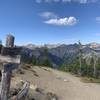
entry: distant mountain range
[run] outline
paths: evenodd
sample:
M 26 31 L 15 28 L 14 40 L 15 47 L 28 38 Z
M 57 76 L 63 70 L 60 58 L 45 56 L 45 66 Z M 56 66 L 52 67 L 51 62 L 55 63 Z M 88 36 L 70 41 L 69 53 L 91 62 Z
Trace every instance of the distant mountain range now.
M 48 49 L 48 54 L 49 58 L 54 66 L 62 65 L 64 62 L 69 63 L 74 59 L 75 59 L 78 54 L 78 44 L 68 44 L 70 45 L 64 44 L 51 44 L 41 45 L 37 46 L 39 45 L 27 44 L 29 45 L 23 46 L 23 50 L 22 51 L 23 55 L 27 58 L 31 58 L 33 55 L 37 58 L 42 62 L 43 60 L 43 55 L 45 47 L 49 48 Z M 89 44 L 83 45 L 83 51 L 82 49 L 83 53 L 86 53 L 84 54 L 88 53 L 87 54 L 89 53 L 93 51 L 94 49 L 96 52 L 100 52 L 100 44 L 96 43 L 93 43 L 95 42 Z
M 24 47 L 34 50 L 32 49 L 39 48 L 46 47 L 50 49 L 51 48 L 55 48 L 63 44 L 50 44 L 40 45 L 28 44 L 24 46 Z
M 49 49 L 58 47 L 62 45 L 73 45 L 71 44 L 62 44 L 58 43 L 60 44 L 48 44 L 40 45 L 28 44 L 23 46 L 32 50 L 36 48 L 41 48 L 46 46 L 48 49 L 49 47 Z M 90 43 L 85 45 L 83 45 L 83 47 L 87 46 L 91 48 L 93 48 L 100 49 L 100 44 L 95 42 Z

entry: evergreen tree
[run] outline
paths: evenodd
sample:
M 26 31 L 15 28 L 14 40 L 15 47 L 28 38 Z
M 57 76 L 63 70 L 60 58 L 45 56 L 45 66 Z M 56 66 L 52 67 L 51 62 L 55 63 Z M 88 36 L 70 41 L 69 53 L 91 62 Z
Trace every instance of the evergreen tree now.
M 82 45 L 80 41 L 78 43 L 79 54 L 79 58 L 80 68 L 79 72 L 81 76 L 82 73 Z
M 44 58 L 43 65 L 45 66 L 52 67 L 52 64 L 49 58 L 48 48 L 45 46 L 44 49 L 44 53 L 43 51 Z
M 2 45 L 2 40 L 0 40 L 0 45 Z
M 32 59 L 31 63 L 34 65 L 37 65 L 37 60 L 35 56 L 33 54 Z
M 97 73 L 96 65 L 98 61 L 99 57 L 99 54 L 94 51 L 92 53 L 88 54 L 87 53 L 84 57 L 86 60 L 86 62 L 89 66 L 92 62 L 93 70 L 93 76 L 96 77 Z
M 2 45 L 2 41 L 0 39 L 0 52 L 1 54 Z

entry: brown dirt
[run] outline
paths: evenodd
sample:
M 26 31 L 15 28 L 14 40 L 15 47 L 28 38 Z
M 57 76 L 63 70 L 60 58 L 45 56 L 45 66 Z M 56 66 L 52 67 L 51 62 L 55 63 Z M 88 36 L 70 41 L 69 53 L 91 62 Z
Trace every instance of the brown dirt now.
M 80 81 L 80 78 L 79 77 L 75 77 L 75 76 L 68 73 L 63 72 L 48 68 L 40 67 L 34 67 L 33 69 L 29 70 L 25 70 L 25 73 L 21 75 L 18 74 L 17 77 L 13 78 L 12 80 L 12 84 L 14 85 L 21 80 L 22 80 L 26 81 L 24 80 L 30 81 L 31 85 L 31 90 L 32 88 L 34 89 L 38 87 L 38 88 L 42 89 L 45 93 L 50 92 L 55 93 L 59 98 L 59 100 L 100 100 L 100 86 L 99 84 L 91 83 L 82 83 L 84 82 Z M 40 100 L 42 100 L 41 98 Z

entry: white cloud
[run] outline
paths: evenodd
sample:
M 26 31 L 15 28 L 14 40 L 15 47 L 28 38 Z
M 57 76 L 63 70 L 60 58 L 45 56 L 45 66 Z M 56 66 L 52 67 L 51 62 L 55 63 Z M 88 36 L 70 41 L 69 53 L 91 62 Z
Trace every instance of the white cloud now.
M 79 0 L 80 3 L 84 3 L 82 4 L 88 3 L 88 0 Z
M 71 2 L 71 0 L 63 0 L 61 1 L 66 3 L 67 2 Z
M 75 2 L 83 4 L 91 3 L 95 3 L 99 1 L 97 0 L 70 0 L 70 2 Z
M 98 0 L 88 0 L 88 2 L 90 2 L 95 3 L 100 1 Z
M 44 0 L 44 2 L 48 3 L 52 1 L 50 0 Z
M 79 21 L 74 17 L 68 17 L 70 18 L 64 17 L 66 18 L 62 18 L 56 19 L 58 18 L 54 19 L 51 19 L 44 22 L 44 23 L 53 25 L 64 26 L 70 26 L 74 25 Z
M 53 2 L 60 2 L 60 1 L 65 3 L 70 2 L 75 2 L 83 4 L 91 3 L 95 3 L 100 1 L 98 0 L 36 0 L 37 3 L 41 3 L 42 2 L 46 3 Z
M 59 2 L 61 0 L 54 0 L 54 2 Z
M 41 3 L 43 1 L 41 0 L 36 0 L 36 3 Z
M 96 36 L 100 36 L 100 33 L 97 33 Z
M 56 14 L 52 12 L 44 12 L 39 15 L 45 18 L 58 18 Z
M 96 17 L 97 24 L 98 23 L 100 23 L 100 17 Z

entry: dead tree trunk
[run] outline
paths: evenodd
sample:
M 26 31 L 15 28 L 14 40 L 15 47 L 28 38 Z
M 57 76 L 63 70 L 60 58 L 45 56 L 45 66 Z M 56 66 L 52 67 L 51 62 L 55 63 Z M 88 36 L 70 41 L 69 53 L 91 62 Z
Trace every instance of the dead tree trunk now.
M 25 84 L 23 86 L 22 90 L 15 96 L 10 99 L 11 100 L 26 100 L 26 98 L 27 98 L 30 86 L 30 83 L 29 82 L 25 82 Z
M 23 88 L 19 93 L 17 96 L 17 100 L 25 100 L 28 94 L 29 89 L 30 85 L 30 83 L 28 82 L 26 82 L 23 87 Z

